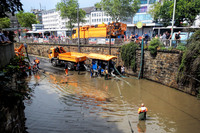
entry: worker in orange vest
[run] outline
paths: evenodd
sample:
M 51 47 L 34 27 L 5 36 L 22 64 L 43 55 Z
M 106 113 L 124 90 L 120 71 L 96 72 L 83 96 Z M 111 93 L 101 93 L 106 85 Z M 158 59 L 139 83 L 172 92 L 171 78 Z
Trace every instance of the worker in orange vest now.
M 147 107 L 144 106 L 144 103 L 142 103 L 140 108 L 138 109 L 139 119 L 140 120 L 145 120 L 146 118 L 146 112 L 148 111 Z
M 66 61 L 65 66 L 65 70 L 64 68 L 66 76 L 68 76 L 68 63 Z
M 29 75 L 31 75 L 31 65 L 29 65 L 28 68 Z
M 36 58 L 34 61 L 36 63 L 38 70 L 39 68 L 40 60 Z

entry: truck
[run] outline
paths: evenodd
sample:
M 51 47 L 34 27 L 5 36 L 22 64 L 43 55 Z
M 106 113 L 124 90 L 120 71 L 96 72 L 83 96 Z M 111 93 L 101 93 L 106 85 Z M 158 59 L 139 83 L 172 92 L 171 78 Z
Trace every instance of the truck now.
M 102 24 L 87 26 L 80 27 L 79 30 L 80 39 L 95 38 L 109 38 L 111 35 L 111 38 L 118 38 L 125 35 L 126 29 L 127 29 L 127 25 L 123 23 L 119 22 L 111 22 L 113 23 L 106 24 Z M 73 31 L 72 38 L 74 39 L 78 38 L 78 28 L 75 28 Z
M 85 68 L 84 66 L 85 62 L 86 58 L 87 60 L 87 54 L 83 53 L 73 52 L 66 52 L 63 47 L 59 46 L 58 47 L 54 47 L 50 48 L 49 54 L 48 57 L 49 55 L 49 60 L 52 65 L 52 66 L 56 67 L 56 66 L 65 64 L 66 62 L 68 65 L 68 69 L 71 70 L 77 70 L 77 67 L 76 67 L 79 62 L 80 66 L 80 70 L 86 69 Z

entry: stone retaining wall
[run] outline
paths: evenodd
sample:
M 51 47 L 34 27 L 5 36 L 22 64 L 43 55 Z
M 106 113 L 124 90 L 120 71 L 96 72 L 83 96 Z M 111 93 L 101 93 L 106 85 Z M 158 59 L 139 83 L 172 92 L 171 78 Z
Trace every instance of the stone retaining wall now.
M 176 79 L 180 62 L 181 53 L 174 51 L 173 52 L 167 51 L 159 51 L 158 50 L 156 58 L 151 56 L 149 51 L 145 49 L 144 54 L 143 74 L 143 78 L 145 78 L 162 84 L 170 87 L 175 88 L 188 93 L 191 94 L 195 95 L 196 93 L 189 88 L 181 86 L 178 86 Z M 50 47 L 57 46 L 59 45 L 51 44 L 41 44 L 29 44 L 28 46 L 28 50 L 30 54 L 33 54 L 46 57 L 48 56 L 47 51 Z M 109 49 L 108 45 L 82 45 L 81 48 L 81 52 L 86 53 L 92 53 L 109 54 Z M 136 51 L 136 56 L 137 68 L 136 72 L 133 72 L 130 68 L 126 68 L 126 73 L 137 76 L 139 72 L 140 68 L 141 53 L 141 49 Z M 114 55 L 118 57 L 116 61 L 116 65 L 123 65 L 123 61 L 121 60 L 120 51 L 120 47 L 118 46 L 113 47 L 112 45 L 111 50 L 112 55 Z M 79 50 L 78 49 L 77 45 L 62 45 L 66 51 L 71 52 L 76 52 Z M 16 44 L 17 47 L 19 47 L 19 44 Z
M 14 47 L 13 43 L 8 43 L 10 44 L 0 44 L 0 52 L 1 50 L 0 55 L 1 58 L 0 59 L 0 68 L 1 68 L 8 64 L 10 60 L 10 59 L 14 57 Z

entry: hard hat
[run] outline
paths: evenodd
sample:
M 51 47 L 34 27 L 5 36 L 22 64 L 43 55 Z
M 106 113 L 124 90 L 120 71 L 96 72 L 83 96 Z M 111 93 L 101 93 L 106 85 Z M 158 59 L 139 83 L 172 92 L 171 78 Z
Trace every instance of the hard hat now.
M 143 104 L 142 102 L 141 107 L 144 107 L 144 103 Z

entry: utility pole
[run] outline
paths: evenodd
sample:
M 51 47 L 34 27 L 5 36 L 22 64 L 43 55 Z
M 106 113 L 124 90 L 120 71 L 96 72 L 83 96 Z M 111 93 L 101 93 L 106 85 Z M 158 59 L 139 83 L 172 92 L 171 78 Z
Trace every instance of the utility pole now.
M 172 24 L 171 35 L 170 44 L 170 48 L 172 45 L 172 38 L 174 25 L 175 12 L 176 4 L 176 0 L 174 0 L 174 6 L 173 11 Z
M 80 34 L 79 31 L 80 33 L 79 28 L 79 4 L 77 2 L 77 16 L 78 30 L 78 52 L 80 52 Z
M 111 56 L 111 24 L 109 24 L 109 32 L 110 30 L 109 35 L 109 53 Z

